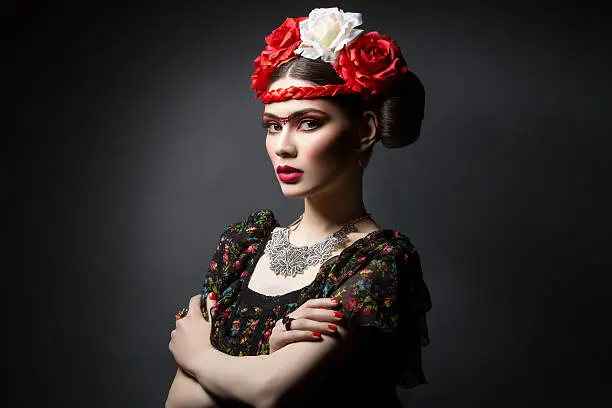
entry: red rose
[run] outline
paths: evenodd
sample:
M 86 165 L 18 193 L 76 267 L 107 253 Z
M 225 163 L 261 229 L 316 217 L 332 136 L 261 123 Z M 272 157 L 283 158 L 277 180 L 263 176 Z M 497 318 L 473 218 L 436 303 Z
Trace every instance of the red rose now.
M 255 59 L 254 63 L 255 69 L 255 73 L 251 76 L 252 82 L 251 88 L 257 90 L 256 97 L 258 97 L 261 92 L 266 89 L 269 83 L 270 75 L 273 70 L 270 66 L 269 61 L 263 60 L 261 55 Z
M 305 17 L 298 18 L 287 18 L 280 27 L 276 29 L 269 35 L 265 37 L 267 45 L 258 57 L 254 61 L 255 73 L 251 76 L 252 82 L 251 88 L 257 90 L 256 98 L 264 90 L 269 86 L 270 73 L 280 65 L 298 56 L 294 52 L 301 42 L 299 27 L 299 22 L 307 18 Z
M 305 17 L 300 17 L 298 18 L 287 18 L 284 23 L 265 38 L 267 45 L 262 54 L 266 55 L 268 60 L 273 61 L 285 61 L 288 57 L 295 58 L 294 50 L 299 46 L 300 40 L 299 22 L 307 18 Z
M 345 80 L 347 85 L 353 90 L 357 92 L 376 94 L 383 92 L 393 79 L 408 71 L 406 63 L 396 42 L 385 35 L 381 35 L 375 31 L 371 31 L 360 36 L 341 50 L 335 68 L 339 76 Z

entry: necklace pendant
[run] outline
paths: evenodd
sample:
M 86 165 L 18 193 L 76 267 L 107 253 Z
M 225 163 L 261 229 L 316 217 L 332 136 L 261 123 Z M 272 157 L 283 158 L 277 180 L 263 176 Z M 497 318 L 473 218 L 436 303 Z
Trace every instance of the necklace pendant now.
M 295 246 L 288 240 L 289 227 L 278 227 L 273 230 L 270 237 L 263 251 L 268 254 L 270 261 L 269 268 L 277 275 L 288 276 L 295 277 L 298 273 L 302 273 L 310 266 L 316 265 L 325 261 L 333 249 L 347 240 L 347 234 L 351 232 L 356 232 L 355 223 L 365 218 L 369 218 L 369 214 L 366 215 L 345 224 L 336 232 L 319 242 L 311 246 Z
M 295 277 L 295 274 L 302 273 L 307 266 L 307 252 L 304 248 L 294 247 L 283 247 L 277 249 L 274 253 L 276 254 L 270 257 L 270 269 L 278 275 Z

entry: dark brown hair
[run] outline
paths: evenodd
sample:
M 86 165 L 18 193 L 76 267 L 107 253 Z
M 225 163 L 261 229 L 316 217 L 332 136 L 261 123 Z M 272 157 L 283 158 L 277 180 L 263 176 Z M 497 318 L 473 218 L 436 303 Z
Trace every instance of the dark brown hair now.
M 325 98 L 338 104 L 348 115 L 360 118 L 365 111 L 370 110 L 376 114 L 379 122 L 377 133 L 377 137 L 386 148 L 398 148 L 406 146 L 417 140 L 420 135 L 421 124 L 424 113 L 425 93 L 424 88 L 417 76 L 409 71 L 390 87 L 388 92 L 384 95 L 375 95 L 366 101 L 359 93 Z M 279 79 L 287 77 L 309 81 L 318 85 L 335 84 L 343 84 L 344 80 L 338 76 L 332 65 L 319 59 L 311 59 L 299 56 L 279 67 L 271 74 L 270 84 Z M 371 153 L 371 149 L 365 159 L 366 165 Z

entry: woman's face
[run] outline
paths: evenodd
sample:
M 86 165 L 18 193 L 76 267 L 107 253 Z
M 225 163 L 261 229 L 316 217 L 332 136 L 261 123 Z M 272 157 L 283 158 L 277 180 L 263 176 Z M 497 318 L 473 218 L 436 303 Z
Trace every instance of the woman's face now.
M 305 198 L 328 190 L 342 183 L 351 173 L 357 170 L 355 164 L 357 156 L 358 142 L 355 125 L 345 113 L 334 103 L 321 99 L 302 99 L 272 103 L 265 106 L 263 117 L 263 125 L 267 132 L 266 141 L 266 148 L 276 175 L 285 196 L 296 198 Z M 282 78 L 271 84 L 270 89 L 285 88 L 292 86 L 313 86 L 312 82 L 291 78 Z M 287 165 L 296 170 L 282 168 Z

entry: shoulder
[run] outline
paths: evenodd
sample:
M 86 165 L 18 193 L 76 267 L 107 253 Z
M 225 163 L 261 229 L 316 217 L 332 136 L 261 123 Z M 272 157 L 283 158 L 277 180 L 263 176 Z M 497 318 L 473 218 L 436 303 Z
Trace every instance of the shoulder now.
M 389 280 L 398 279 L 399 269 L 406 269 L 406 265 L 410 265 L 414 269 L 420 269 L 420 260 L 417 250 L 408 237 L 396 229 L 381 229 L 370 233 L 354 242 L 351 246 L 342 251 L 329 273 L 328 279 L 330 284 L 325 292 L 336 289 L 349 280 L 362 278 L 370 280 Z
M 264 208 L 252 211 L 242 219 L 228 224 L 224 229 L 220 237 L 219 245 L 224 244 L 235 246 L 241 246 L 245 244 L 265 238 L 267 234 L 279 225 L 272 210 Z
M 385 272 L 398 272 L 399 269 L 406 269 L 409 265 L 413 269 L 417 267 L 420 268 L 420 257 L 417 249 L 406 235 L 395 229 L 382 229 L 369 234 L 357 244 L 356 253 L 351 255 L 357 258 L 353 260 L 356 264 L 374 272 L 375 275 L 383 275 L 390 276 Z M 360 259 L 365 262 L 359 262 Z
M 424 312 L 429 309 L 429 294 L 422 275 L 420 258 L 418 252 L 408 237 L 397 230 L 384 229 L 369 235 L 357 245 L 358 249 L 342 269 L 342 273 L 334 279 L 335 285 L 331 285 L 331 297 L 341 298 L 342 310 L 353 325 L 362 326 L 374 326 L 389 334 L 395 332 L 401 316 L 408 316 L 417 308 Z
M 205 297 L 210 290 L 223 295 L 230 286 L 244 270 L 244 259 L 255 254 L 259 245 L 263 243 L 267 234 L 275 228 L 278 224 L 272 211 L 268 209 L 260 209 L 251 212 L 240 220 L 227 225 L 221 234 L 212 259 L 209 264 L 203 292 Z
M 408 236 L 396 229 L 382 229 L 379 235 L 374 237 L 374 242 L 376 242 L 378 251 L 376 255 L 381 258 L 386 259 L 401 259 L 405 258 L 411 254 L 417 253 L 417 250 L 411 241 Z
M 422 294 L 427 297 L 427 291 L 424 282 L 420 254 L 409 238 L 398 230 L 385 230 L 380 236 L 375 239 L 376 245 L 367 263 L 359 273 L 368 278 L 379 287 L 385 288 L 396 295 L 402 294 L 406 297 Z

